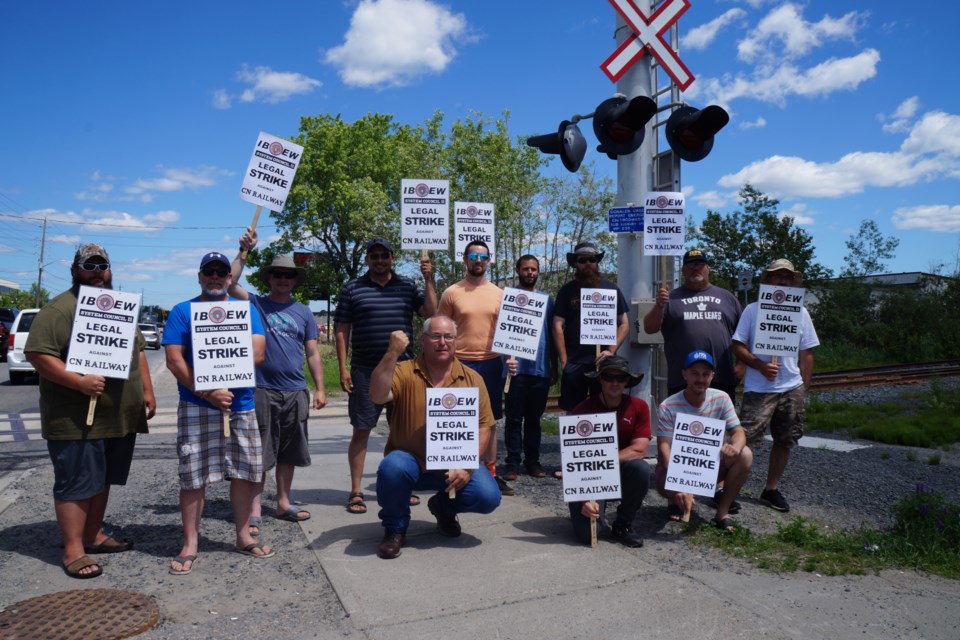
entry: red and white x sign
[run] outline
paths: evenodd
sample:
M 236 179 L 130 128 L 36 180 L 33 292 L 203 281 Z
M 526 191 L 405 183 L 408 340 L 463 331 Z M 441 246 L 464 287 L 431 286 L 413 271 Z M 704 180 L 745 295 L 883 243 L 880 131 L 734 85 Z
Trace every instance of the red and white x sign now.
M 600 67 L 613 82 L 617 82 L 633 63 L 648 49 L 678 86 L 683 91 L 694 81 L 694 77 L 684 64 L 665 38 L 666 32 L 690 6 L 689 0 L 666 0 L 648 19 L 635 4 L 633 0 L 608 0 L 634 32 Z

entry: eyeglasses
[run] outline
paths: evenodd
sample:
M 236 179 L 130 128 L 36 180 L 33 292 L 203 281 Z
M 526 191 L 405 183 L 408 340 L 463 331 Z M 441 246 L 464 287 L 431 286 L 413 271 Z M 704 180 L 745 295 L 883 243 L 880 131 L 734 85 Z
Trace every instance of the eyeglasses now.
M 487 253 L 480 253 L 472 252 L 466 255 L 469 260 L 474 261 L 486 261 L 490 259 L 490 255 Z
M 431 334 L 425 334 L 428 339 L 434 342 L 438 342 L 442 339 L 446 342 L 453 342 L 457 337 L 451 334 L 429 333 Z
M 201 269 L 201 272 L 204 276 L 209 277 L 215 276 L 222 278 L 226 277 L 230 272 L 229 270 L 225 269 L 217 269 L 208 267 Z
M 76 265 L 82 270 L 88 272 L 99 271 L 106 271 L 111 268 L 109 263 L 84 263 Z
M 626 383 L 629 377 L 625 375 L 620 375 L 605 373 L 600 375 L 601 380 L 609 382 L 620 383 Z
M 280 279 L 295 279 L 297 276 L 296 272 L 276 271 L 272 271 L 270 276 Z
M 589 257 L 581 257 L 577 259 L 577 264 L 585 264 L 590 263 L 595 264 L 600 262 L 600 258 L 596 256 Z
M 371 260 L 388 260 L 392 255 L 388 252 L 380 252 L 372 253 L 372 252 L 367 254 L 367 257 Z

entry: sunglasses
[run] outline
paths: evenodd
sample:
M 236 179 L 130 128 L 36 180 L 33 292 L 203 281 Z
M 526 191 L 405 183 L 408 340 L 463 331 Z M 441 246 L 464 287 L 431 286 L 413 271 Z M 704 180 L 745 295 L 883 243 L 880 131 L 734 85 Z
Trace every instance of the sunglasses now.
M 487 253 L 480 253 L 472 252 L 466 255 L 469 260 L 474 261 L 486 261 L 490 259 L 490 255 Z
M 606 373 L 599 376 L 604 381 L 618 383 L 626 383 L 629 377 L 625 375 L 619 375 Z
M 201 272 L 204 276 L 209 277 L 215 276 L 223 278 L 227 276 L 231 272 L 226 269 L 217 269 L 208 267 L 201 269 Z
M 577 259 L 577 264 L 585 264 L 590 263 L 595 264 L 600 262 L 600 258 L 596 256 L 590 257 L 581 257 Z
M 298 275 L 294 272 L 278 271 L 272 271 L 270 276 L 280 279 L 295 279 Z
M 368 253 L 367 256 L 370 260 L 386 260 L 390 258 L 391 254 L 387 252 L 378 252 L 374 253 Z
M 82 270 L 88 272 L 99 271 L 106 271 L 111 268 L 109 263 L 84 263 L 76 265 Z

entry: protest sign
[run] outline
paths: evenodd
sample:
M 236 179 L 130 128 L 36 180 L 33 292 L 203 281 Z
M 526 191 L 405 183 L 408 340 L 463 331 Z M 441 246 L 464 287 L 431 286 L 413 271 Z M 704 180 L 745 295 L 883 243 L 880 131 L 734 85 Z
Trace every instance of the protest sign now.
M 581 311 L 580 316 L 580 344 L 612 345 L 617 343 L 617 290 L 611 289 L 582 288 L 580 294 Z
M 426 427 L 426 470 L 465 469 L 475 469 L 479 467 L 479 390 L 475 387 L 463 388 L 428 388 L 426 398 L 427 404 Z
M 96 374 L 111 378 L 128 379 L 136 342 L 136 330 L 139 317 L 141 298 L 139 294 L 81 286 L 78 292 L 72 332 L 67 358 L 66 370 L 82 374 Z
M 279 212 L 283 210 L 303 152 L 303 147 L 267 133 L 260 132 L 241 187 L 240 198 L 254 205 L 266 207 L 270 210 Z
M 682 255 L 685 251 L 684 246 L 684 197 L 682 193 L 676 192 L 648 192 L 644 198 L 644 229 L 643 254 L 647 256 L 659 255 L 666 256 Z
M 490 203 L 454 202 L 454 213 L 455 261 L 462 261 L 465 248 L 472 240 L 481 240 L 487 245 L 492 261 L 494 257 L 495 245 L 495 226 L 494 205 Z
M 563 471 L 563 490 L 565 502 L 614 499 L 621 497 L 616 418 L 616 413 L 610 413 L 563 416 L 558 419 L 561 438 L 561 459 Z
M 547 307 L 548 294 L 525 291 L 509 287 L 504 289 L 491 350 L 506 355 L 535 361 L 544 325 Z
M 447 249 L 449 230 L 449 182 L 445 180 L 431 180 L 401 179 L 401 249 L 425 250 L 430 249 Z
M 682 413 L 678 413 L 676 417 L 664 489 L 705 496 L 714 497 L 719 469 L 720 451 L 724 438 L 725 422 L 721 420 Z
M 644 207 L 634 207 L 617 207 L 608 209 L 608 230 L 612 233 L 640 233 L 644 231 Z
M 801 288 L 761 284 L 759 290 L 754 338 L 749 350 L 756 355 L 785 356 L 798 357 L 801 334 L 801 327 L 805 289 Z
M 251 307 L 248 301 L 216 301 L 212 302 L 191 302 L 191 327 L 194 385 L 197 391 L 225 388 L 255 387 L 251 323 Z

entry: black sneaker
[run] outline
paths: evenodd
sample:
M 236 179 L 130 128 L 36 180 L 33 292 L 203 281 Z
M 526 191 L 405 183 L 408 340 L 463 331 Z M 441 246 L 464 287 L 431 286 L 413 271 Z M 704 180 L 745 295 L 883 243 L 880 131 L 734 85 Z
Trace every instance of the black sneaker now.
M 507 463 L 504 468 L 504 472 L 502 474 L 503 480 L 514 481 L 518 478 L 519 472 L 519 465 L 512 463 Z
M 713 508 L 718 508 L 720 501 L 724 494 L 724 490 L 721 486 L 716 492 L 713 499 Z M 740 512 L 741 508 L 741 504 L 735 500 L 731 504 L 727 512 L 732 515 Z
M 502 495 L 505 496 L 515 496 L 515 490 L 511 486 L 507 484 L 505 480 L 498 475 L 495 479 Z
M 385 559 L 392 559 L 401 555 L 401 548 L 405 541 L 405 533 L 394 531 L 386 530 L 378 549 L 378 556 Z
M 642 547 L 644 543 L 642 538 L 636 533 L 630 525 L 617 521 L 613 525 L 610 534 L 612 538 L 618 541 L 627 547 L 636 548 Z
M 440 534 L 447 537 L 457 537 L 461 535 L 461 527 L 458 521 L 456 514 L 444 514 L 439 511 L 439 503 L 443 498 L 443 493 L 437 493 L 428 500 L 428 508 L 430 513 L 434 515 L 437 521 L 437 529 Z
M 766 489 L 761 493 L 760 502 L 770 507 L 775 510 L 782 512 L 789 512 L 789 505 L 778 489 Z

